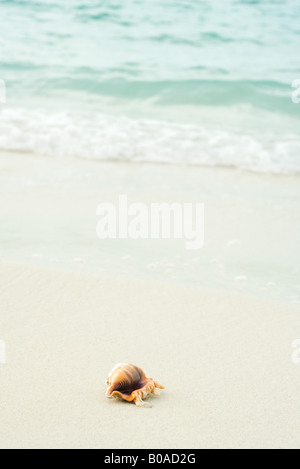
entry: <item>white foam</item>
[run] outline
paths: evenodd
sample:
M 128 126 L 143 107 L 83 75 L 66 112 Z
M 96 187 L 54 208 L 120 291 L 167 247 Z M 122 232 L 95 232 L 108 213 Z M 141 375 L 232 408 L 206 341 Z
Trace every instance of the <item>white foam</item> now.
M 73 259 L 73 263 L 80 264 L 84 264 L 85 260 L 82 258 L 78 257 Z
M 130 261 L 131 260 L 131 256 L 129 255 L 125 255 L 120 258 L 125 262 Z
M 61 157 L 68 156 L 99 160 L 201 165 L 210 166 L 231 166 L 260 172 L 277 173 L 300 173 L 300 139 L 293 135 L 270 138 L 266 139 L 220 130 L 209 129 L 204 126 L 149 120 L 137 120 L 100 114 L 62 112 L 58 113 L 51 112 L 4 108 L 0 110 L 0 150 L 31 152 L 41 155 Z
M 238 239 L 232 239 L 227 242 L 227 247 L 231 247 L 236 245 L 240 245 L 241 243 L 242 242 Z
M 239 275 L 237 276 L 233 279 L 237 282 L 247 282 L 248 278 L 247 276 L 243 275 Z

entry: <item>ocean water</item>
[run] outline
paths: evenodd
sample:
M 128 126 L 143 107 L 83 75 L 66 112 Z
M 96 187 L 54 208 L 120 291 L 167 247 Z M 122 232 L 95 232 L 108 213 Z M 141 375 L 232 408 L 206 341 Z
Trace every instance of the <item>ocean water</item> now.
M 275 1 L 235 0 L 142 0 L 96 0 L 69 0 L 63 3 L 56 0 L 0 0 L 0 78 L 6 84 L 6 102 L 0 105 L 0 150 L 30 152 L 51 157 L 75 157 L 96 160 L 235 167 L 264 173 L 295 174 L 300 172 L 300 105 L 292 102 L 292 82 L 300 77 L 299 44 L 300 33 L 299 24 L 300 5 L 298 0 Z
M 0 0 L 0 120 L 0 200 L 5 202 L 0 205 L 0 259 L 75 271 L 148 278 L 159 281 L 167 280 L 248 293 L 299 304 L 300 300 L 299 230 L 300 106 L 292 101 L 292 82 L 300 77 L 299 44 L 299 0 L 274 1 L 210 0 L 105 0 L 67 0 Z M 116 195 L 125 193 L 132 202 L 205 202 L 205 247 L 197 252 L 185 250 L 182 245 L 170 241 L 98 240 L 96 236 L 96 208 L 102 201 L 113 201 Z M 6 86 L 6 102 L 3 98 L 3 80 Z

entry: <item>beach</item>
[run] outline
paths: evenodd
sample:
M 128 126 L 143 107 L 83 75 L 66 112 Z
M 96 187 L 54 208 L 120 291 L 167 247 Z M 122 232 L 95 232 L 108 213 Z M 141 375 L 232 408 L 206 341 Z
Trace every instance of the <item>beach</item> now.
M 66 158 L 43 157 L 28 153 L 0 152 L 0 197 L 4 202 L 0 207 L 1 225 L 0 242 L 2 259 L 44 268 L 110 275 L 132 276 L 158 282 L 168 280 L 179 283 L 190 284 L 248 294 L 289 304 L 300 302 L 299 288 L 300 280 L 298 233 L 300 229 L 299 179 L 297 175 L 293 176 L 258 174 L 231 168 L 209 168 L 201 167 L 90 161 L 72 157 Z M 169 239 L 99 239 L 95 230 L 100 219 L 97 213 L 98 204 L 110 202 L 117 207 L 120 194 L 126 195 L 129 204 L 144 203 L 149 207 L 151 203 L 204 203 L 204 246 L 200 249 L 186 249 L 186 239 L 173 239 L 172 231 Z
M 299 447 L 299 366 L 292 362 L 292 343 L 300 334 L 297 257 L 299 224 L 297 198 L 298 178 L 267 176 L 219 169 L 109 164 L 76 160 L 60 160 L 32 155 L 1 153 L 1 216 L 2 224 L 1 239 L 0 292 L 1 298 L 0 337 L 6 344 L 6 364 L 0 365 L 1 400 L 0 447 L 31 448 L 130 448 Z M 99 202 L 115 199 L 116 194 L 124 192 L 124 180 L 131 201 L 201 201 L 205 203 L 205 246 L 199 250 L 187 251 L 182 240 L 99 240 L 96 236 L 96 207 Z M 130 362 L 142 367 L 147 375 L 166 386 L 160 396 L 147 399 L 148 408 L 105 398 L 105 381 L 111 368 L 118 362 Z M 179 178 L 189 182 L 187 190 L 182 182 L 178 185 Z
M 300 325 L 298 305 L 285 306 L 244 296 L 188 286 L 158 285 L 154 282 L 51 271 L 0 262 L 1 333 L 6 340 L 8 362 L 0 368 L 1 383 L 0 392 L 1 405 L 0 448 L 223 448 L 294 448 L 299 447 L 299 368 L 291 360 L 291 344 Z M 147 400 L 149 408 L 105 398 L 105 381 L 110 368 L 119 361 L 132 362 L 142 367 L 147 374 L 165 385 L 160 397 L 152 397 Z
M 2 1 L 0 32 L 0 448 L 100 448 L 104 449 L 299 448 L 300 296 L 300 194 L 299 190 L 300 160 L 299 117 L 300 97 L 298 4 L 297 0 L 270 2 L 168 0 L 87 2 L 83 0 L 71 0 L 66 4 L 53 0 Z M 165 386 L 159 397 L 151 395 L 142 407 L 105 397 L 107 373 L 119 362 L 140 366 L 148 376 Z

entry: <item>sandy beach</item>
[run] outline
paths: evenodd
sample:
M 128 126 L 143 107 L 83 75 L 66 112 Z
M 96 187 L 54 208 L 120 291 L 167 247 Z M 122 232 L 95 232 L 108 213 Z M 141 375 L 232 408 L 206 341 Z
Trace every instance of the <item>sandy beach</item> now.
M 300 325 L 299 305 L 281 305 L 244 296 L 193 287 L 115 278 L 52 271 L 2 262 L 0 266 L 0 287 L 1 301 L 0 330 L 7 347 L 7 363 L 0 366 L 0 399 L 1 405 L 0 448 L 208 448 L 212 447 L 299 448 L 299 368 L 291 360 L 291 344 Z M 106 399 L 104 382 L 111 366 L 120 361 L 132 362 L 143 367 L 147 374 L 167 386 L 160 396 L 148 399 L 149 407 L 138 408 L 132 404 Z
M 198 449 L 203 448 L 300 448 L 299 400 L 300 382 L 300 158 L 299 117 L 300 101 L 299 34 L 297 1 L 271 2 L 168 0 L 87 2 L 83 0 L 56 1 L 25 0 L 1 3 L 0 37 L 0 448 Z M 144 407 L 105 397 L 106 381 L 110 370 L 120 361 L 141 367 L 148 377 L 165 386 L 159 396 L 150 396 Z M 135 390 L 129 385 L 127 395 Z
M 0 291 L 0 339 L 6 344 L 6 364 L 0 364 L 0 448 L 294 448 L 299 447 L 299 366 L 292 362 L 292 343 L 300 335 L 298 245 L 299 219 L 298 178 L 252 174 L 234 170 L 103 163 L 66 158 L 62 160 L 28 154 L 0 153 L 0 197 L 6 202 L 0 205 L 1 226 Z M 96 234 L 96 208 L 99 202 L 116 199 L 116 195 L 125 191 L 132 201 L 201 201 L 205 203 L 205 246 L 198 251 L 187 251 L 182 241 L 98 240 Z M 151 397 L 144 408 L 105 398 L 105 381 L 111 368 L 118 362 L 131 362 L 143 368 L 147 375 L 165 385 L 160 397 Z

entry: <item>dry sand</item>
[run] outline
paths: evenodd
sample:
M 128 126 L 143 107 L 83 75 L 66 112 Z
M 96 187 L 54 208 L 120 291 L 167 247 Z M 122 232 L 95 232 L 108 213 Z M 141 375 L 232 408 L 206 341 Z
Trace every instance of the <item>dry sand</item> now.
M 1 263 L 0 268 L 0 338 L 6 342 L 8 363 L 0 365 L 0 448 L 129 448 L 280 447 L 300 447 L 299 401 L 300 367 L 291 362 L 291 342 L 300 335 L 299 306 L 279 305 L 241 296 L 180 285 L 142 282 L 50 271 Z M 110 368 L 119 361 L 132 362 L 144 368 L 147 374 L 167 386 L 159 398 L 153 397 L 147 401 L 152 406 L 139 408 L 131 404 L 106 398 L 104 381 Z

